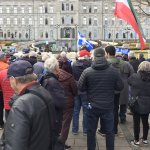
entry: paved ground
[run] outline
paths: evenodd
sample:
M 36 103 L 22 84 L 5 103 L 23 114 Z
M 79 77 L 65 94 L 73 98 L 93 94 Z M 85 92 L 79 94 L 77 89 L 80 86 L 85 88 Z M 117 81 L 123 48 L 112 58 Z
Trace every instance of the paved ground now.
M 147 146 L 141 145 L 141 147 L 140 148 L 136 148 L 130 145 L 130 141 L 133 139 L 133 129 L 132 120 L 132 116 L 128 115 L 127 116 L 127 120 L 126 124 L 122 125 L 123 124 L 119 124 L 119 133 L 121 133 L 120 136 L 116 136 L 115 139 L 115 150 L 150 150 L 150 144 Z M 80 130 L 78 135 L 73 135 L 70 130 L 69 138 L 68 139 L 67 144 L 72 146 L 72 150 L 87 150 L 86 144 L 87 146 L 86 140 L 86 136 L 83 136 L 82 129 L 82 122 L 80 118 L 80 120 Z M 106 150 L 105 145 L 105 138 L 100 136 L 101 135 L 97 134 L 97 149 L 95 150 Z M 150 141 L 150 131 L 149 134 L 148 140 Z M 1 129 L 0 132 L 0 136 L 2 132 L 2 130 Z M 81 113 L 80 117 L 81 118 L 82 115 Z M 149 121 L 150 123 L 150 118 Z M 141 130 L 142 133 L 142 128 Z M 142 125 L 140 126 L 142 127 Z M 142 137 L 142 134 L 141 135 Z
M 121 133 L 120 136 L 116 136 L 115 139 L 115 150 L 150 150 L 150 145 L 147 146 L 141 145 L 141 147 L 139 148 L 134 147 L 130 145 L 130 141 L 133 140 L 133 129 L 132 120 L 132 116 L 128 115 L 127 116 L 127 120 L 126 124 L 119 124 L 119 133 Z M 80 118 L 80 130 L 78 135 L 72 135 L 71 130 L 69 136 L 67 143 L 67 144 L 72 146 L 72 150 L 87 150 L 86 144 L 87 145 L 86 141 L 86 137 L 84 135 L 83 137 L 82 128 L 82 122 Z M 105 138 L 100 136 L 101 135 L 97 134 L 97 149 L 95 150 L 106 150 L 105 143 Z M 148 138 L 150 142 L 150 132 Z M 141 130 L 142 133 L 142 128 Z M 142 127 L 142 125 L 140 126 Z M 141 135 L 142 137 L 142 134 Z

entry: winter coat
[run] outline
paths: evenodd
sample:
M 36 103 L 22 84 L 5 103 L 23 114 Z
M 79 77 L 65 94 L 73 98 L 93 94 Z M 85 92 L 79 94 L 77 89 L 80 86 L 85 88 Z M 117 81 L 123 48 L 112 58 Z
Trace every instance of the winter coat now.
M 130 76 L 134 73 L 133 67 L 127 62 L 122 60 L 122 59 L 114 57 L 110 58 L 108 60 L 112 65 L 113 66 L 115 67 L 116 64 L 120 66 L 120 70 L 119 68 L 120 71 L 119 71 L 121 75 L 121 77 L 124 83 L 124 87 L 122 91 L 120 93 L 120 97 L 119 101 L 120 105 L 122 104 L 126 104 L 126 105 L 128 104 L 129 96 L 129 88 L 128 83 L 127 81 Z
M 135 73 L 137 73 L 138 67 L 140 63 L 139 60 L 134 57 L 135 58 L 131 58 L 129 61 L 129 62 L 132 66 L 133 68 Z
M 65 93 L 66 98 L 67 96 L 66 108 L 73 108 L 74 106 L 74 98 L 77 94 L 77 85 L 75 81 L 73 76 L 65 71 L 61 69 L 60 70 L 58 75 L 59 77 L 59 81 L 62 86 L 63 86 Z
M 0 71 L 8 68 L 9 65 L 8 64 L 1 61 L 0 62 Z
M 52 100 L 52 98 L 48 92 L 41 86 L 39 84 L 35 84 L 30 87 L 22 94 L 16 99 L 10 111 L 5 127 L 5 141 L 6 139 L 5 146 L 5 150 L 50 150 L 49 145 L 50 147 L 50 142 L 52 137 L 51 135 L 52 129 L 50 126 L 48 111 L 47 107 L 44 102 L 41 98 L 35 95 L 30 93 L 29 90 L 33 90 L 37 92 L 41 91 L 40 92 L 40 94 L 47 100 L 48 106 L 51 110 Z
M 87 68 L 91 66 L 91 60 L 81 59 L 76 60 L 74 63 L 73 61 L 72 68 L 74 77 L 76 81 L 78 81 L 83 71 Z
M 133 74 L 128 80 L 128 82 L 131 87 L 131 96 L 134 97 L 141 97 L 139 98 L 143 100 L 144 101 L 146 102 L 144 103 L 145 102 L 141 103 L 144 105 L 148 105 L 149 104 L 150 106 L 150 102 L 148 104 L 147 100 L 149 100 L 150 101 L 150 72 L 140 72 Z M 142 112 L 137 112 L 140 113 Z
M 4 102 L 4 109 L 9 110 L 10 110 L 9 102 L 11 97 L 12 95 L 13 97 L 14 92 L 10 85 L 10 82 L 8 78 L 7 77 L 7 69 L 0 71 L 0 89 L 2 90 Z
M 43 78 L 41 82 L 41 84 L 51 95 L 53 99 L 56 111 L 56 117 L 58 124 L 57 123 L 58 127 L 57 125 L 58 132 L 60 132 L 61 128 L 63 113 L 64 108 L 66 107 L 66 103 L 67 99 L 65 96 L 65 93 L 63 88 L 58 80 L 58 77 L 54 74 L 50 72 L 47 72 L 47 73 Z
M 59 56 L 58 60 L 59 64 L 59 68 L 64 70 L 69 73 L 72 74 L 71 61 L 65 57 L 63 57 Z
M 85 91 L 83 90 L 87 91 L 88 100 L 91 104 L 92 106 L 100 109 L 109 110 L 113 110 L 114 106 L 114 96 L 115 90 L 119 91 L 123 89 L 123 82 L 119 74 L 115 68 L 109 65 L 105 58 L 102 57 L 97 60 L 93 62 L 92 66 L 84 70 L 79 80 L 78 86 L 80 90 Z

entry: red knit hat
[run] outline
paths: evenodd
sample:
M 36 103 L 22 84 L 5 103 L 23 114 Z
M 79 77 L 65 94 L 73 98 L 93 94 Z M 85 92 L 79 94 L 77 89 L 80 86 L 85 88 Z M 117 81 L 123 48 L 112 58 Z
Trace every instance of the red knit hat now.
M 79 52 L 79 56 L 82 57 L 87 56 L 85 55 L 89 56 L 92 54 L 88 51 L 86 50 L 82 50 Z

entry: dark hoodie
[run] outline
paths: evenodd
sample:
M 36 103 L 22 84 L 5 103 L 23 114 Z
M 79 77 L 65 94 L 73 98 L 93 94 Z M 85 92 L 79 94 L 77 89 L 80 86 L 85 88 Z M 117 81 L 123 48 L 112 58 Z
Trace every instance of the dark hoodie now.
M 132 57 L 129 61 L 129 62 L 132 66 L 134 70 L 135 74 L 137 72 L 139 64 L 140 64 L 140 61 L 134 57 Z
M 131 87 L 131 96 L 134 97 L 139 97 L 142 101 L 141 100 L 142 104 L 143 105 L 139 106 L 143 108 L 146 107 L 146 105 L 150 105 L 150 72 L 140 72 L 133 74 L 128 80 L 128 82 Z M 139 112 L 137 113 L 143 113 L 144 115 L 144 109 L 142 109 L 143 111 L 141 112 L 139 108 Z M 147 113 L 146 111 L 145 115 Z
M 66 98 L 67 96 L 66 108 L 73 108 L 74 106 L 74 98 L 77 94 L 77 86 L 73 76 L 69 73 L 61 69 L 60 70 L 58 75 L 59 77 L 59 81 L 62 86 L 63 86 L 65 93 Z
M 113 110 L 114 102 L 114 96 L 115 90 L 117 90 L 119 91 L 123 89 L 123 81 L 122 81 L 120 76 L 116 69 L 114 67 L 110 66 L 106 59 L 104 57 L 100 57 L 100 58 L 96 60 L 92 63 L 92 67 L 90 67 L 84 70 L 79 80 L 79 82 L 78 86 L 81 91 L 86 91 L 88 96 L 88 99 L 92 106 L 98 108 L 106 110 Z
M 78 81 L 83 71 L 87 68 L 91 66 L 91 60 L 82 59 L 78 59 L 80 60 L 75 60 L 77 61 L 73 62 L 72 69 L 75 80 Z
M 150 72 L 137 72 L 139 73 L 134 73 L 128 80 L 128 82 L 131 87 L 131 95 L 136 96 L 142 95 L 144 96 L 148 95 L 150 98 L 150 91 L 149 93 L 150 85 Z

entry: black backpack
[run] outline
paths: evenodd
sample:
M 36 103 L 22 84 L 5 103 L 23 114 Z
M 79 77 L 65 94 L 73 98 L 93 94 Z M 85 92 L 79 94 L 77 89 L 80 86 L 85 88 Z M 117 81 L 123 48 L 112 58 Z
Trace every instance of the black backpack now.
M 42 99 L 45 104 L 48 110 L 48 116 L 50 124 L 50 137 L 49 150 L 54 150 L 54 147 L 57 140 L 56 137 L 57 139 L 55 132 L 56 117 L 55 116 L 56 112 L 55 114 L 55 107 L 53 102 L 51 100 L 51 103 L 48 103 L 46 99 L 38 92 L 33 90 L 28 90 L 29 92 L 30 93 L 35 95 L 39 97 L 40 97 L 41 101 Z

